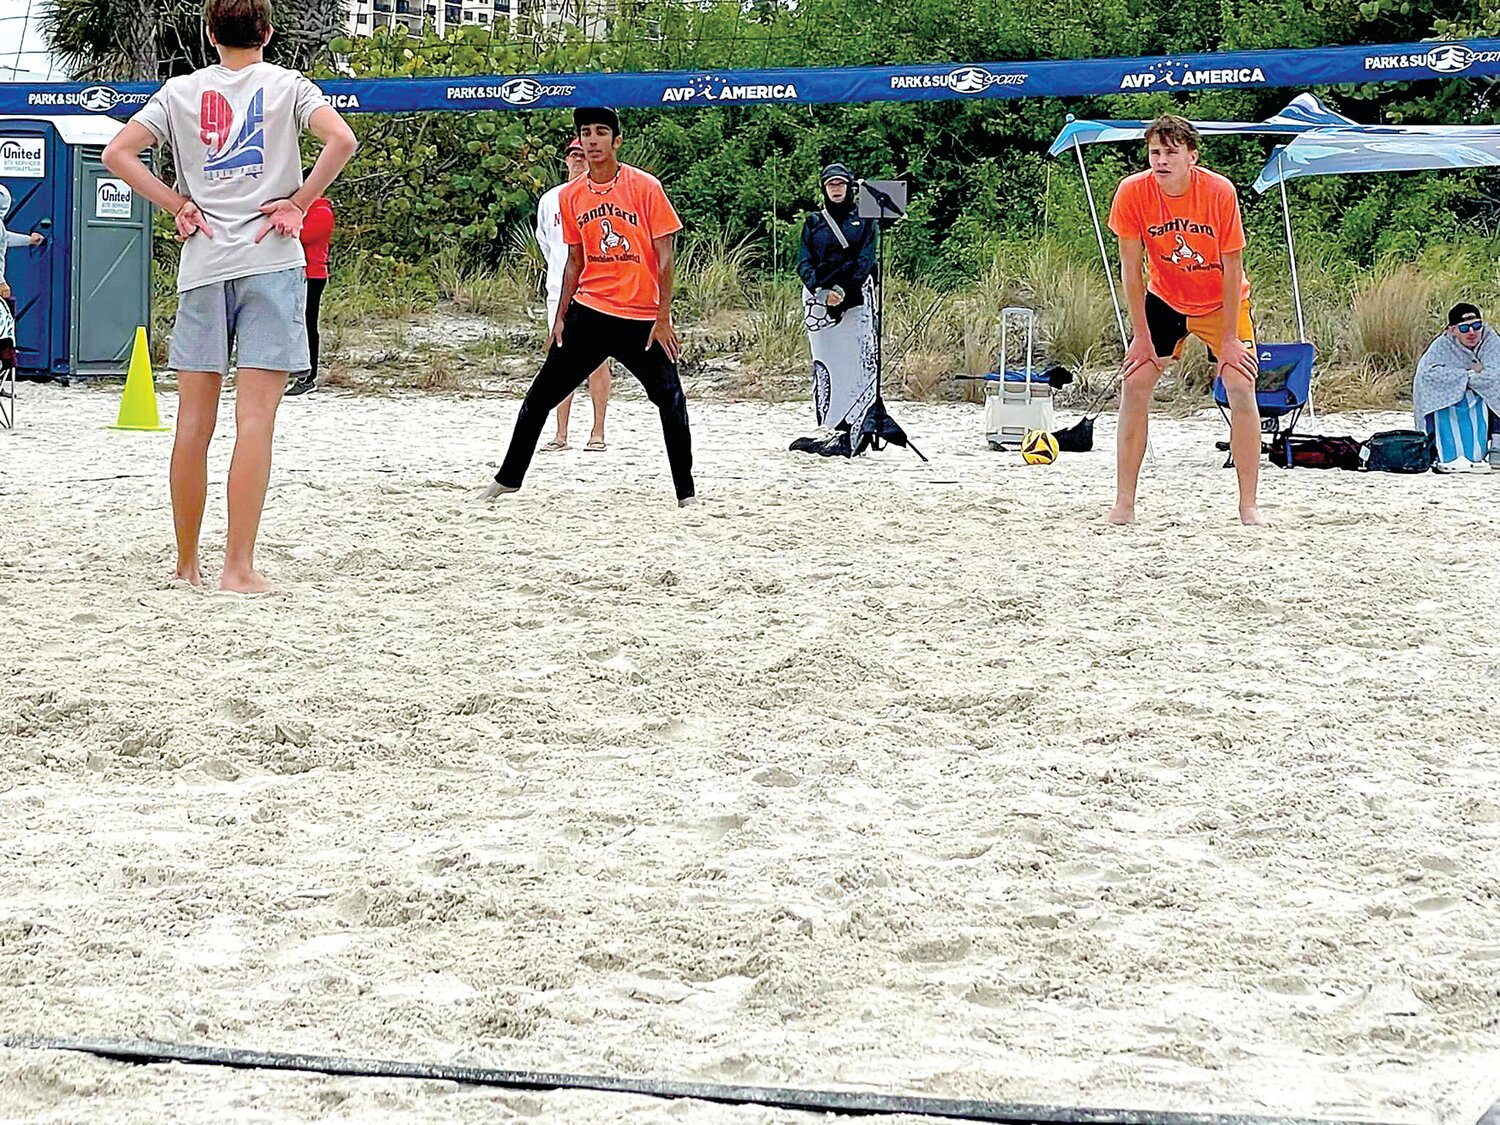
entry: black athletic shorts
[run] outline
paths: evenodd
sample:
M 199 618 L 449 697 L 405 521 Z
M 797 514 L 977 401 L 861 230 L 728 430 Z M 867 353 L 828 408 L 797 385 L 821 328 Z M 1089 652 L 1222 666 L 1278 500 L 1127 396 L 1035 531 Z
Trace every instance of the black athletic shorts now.
M 1213 348 L 1219 343 L 1222 315 L 1218 313 L 1203 317 L 1193 316 L 1177 311 L 1153 292 L 1147 291 L 1145 306 L 1147 325 L 1156 357 L 1177 357 L 1182 344 L 1189 335 L 1197 336 L 1207 347 L 1210 361 L 1218 360 Z M 1247 346 L 1253 349 L 1255 345 L 1253 329 L 1248 309 L 1241 307 L 1241 333 L 1249 328 L 1250 334 L 1245 338 Z

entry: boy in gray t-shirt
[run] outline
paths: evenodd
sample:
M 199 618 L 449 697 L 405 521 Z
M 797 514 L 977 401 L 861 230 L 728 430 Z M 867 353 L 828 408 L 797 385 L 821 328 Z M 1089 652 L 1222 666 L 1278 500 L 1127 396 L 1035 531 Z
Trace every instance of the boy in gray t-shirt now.
M 308 367 L 303 250 L 298 237 L 305 211 L 327 188 L 355 151 L 356 141 L 346 123 L 305 76 L 262 61 L 272 31 L 269 0 L 207 0 L 204 23 L 221 63 L 168 81 L 104 150 L 107 168 L 173 216 L 182 247 L 178 279 L 179 305 L 168 358 L 178 374 L 179 408 L 170 477 L 178 553 L 176 577 L 201 585 L 198 543 L 207 489 L 207 453 L 216 423 L 222 379 L 228 373 L 232 349 L 237 353 L 236 440 L 228 480 L 228 531 L 220 590 L 250 593 L 269 591 L 272 585 L 254 569 L 254 548 L 269 477 L 275 417 L 289 371 Z M 166 185 L 141 162 L 140 151 L 157 144 L 170 146 L 177 174 L 176 187 Z M 306 182 L 302 181 L 299 134 L 310 129 L 324 147 Z

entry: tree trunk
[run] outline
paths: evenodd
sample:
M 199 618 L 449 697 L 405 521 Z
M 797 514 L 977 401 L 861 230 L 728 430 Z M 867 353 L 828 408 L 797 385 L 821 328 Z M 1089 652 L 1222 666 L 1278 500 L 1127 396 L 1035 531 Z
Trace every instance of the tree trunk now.
M 140 82 L 155 81 L 160 77 L 160 64 L 158 56 L 158 19 L 157 4 L 150 0 L 124 0 L 118 5 L 121 16 L 121 51 L 128 67 L 127 80 Z

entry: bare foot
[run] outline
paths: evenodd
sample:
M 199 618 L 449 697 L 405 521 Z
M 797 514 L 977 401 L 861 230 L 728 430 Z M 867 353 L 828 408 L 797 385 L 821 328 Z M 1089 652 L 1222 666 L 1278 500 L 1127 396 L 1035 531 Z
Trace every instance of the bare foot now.
M 249 594 L 275 593 L 276 587 L 256 570 L 236 571 L 226 569 L 221 576 L 219 586 L 221 592 Z
M 1269 521 L 1261 512 L 1257 506 L 1241 507 L 1239 515 L 1241 524 L 1248 526 L 1269 526 Z
M 1135 514 L 1133 506 L 1125 506 L 1117 503 L 1104 515 L 1104 523 L 1115 525 L 1126 525 L 1135 523 Z
M 201 573 L 197 563 L 190 564 L 178 564 L 175 573 L 175 580 L 186 582 L 193 587 L 201 587 L 203 583 Z
M 479 497 L 482 502 L 491 501 L 503 495 L 507 495 L 519 491 L 519 487 L 503 485 L 496 481 L 492 481 Z

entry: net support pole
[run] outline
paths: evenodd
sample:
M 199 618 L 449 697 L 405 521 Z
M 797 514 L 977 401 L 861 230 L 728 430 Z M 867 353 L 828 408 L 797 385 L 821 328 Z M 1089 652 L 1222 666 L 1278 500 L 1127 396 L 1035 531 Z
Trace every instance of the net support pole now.
M 1284 165 L 1280 149 L 1277 153 L 1278 184 L 1280 195 L 1289 260 L 1289 265 L 1298 329 L 1299 342 L 1308 343 L 1303 306 L 1300 291 L 1300 283 L 1295 251 L 1293 232 L 1285 183 Z M 1312 378 L 1309 384 L 1308 409 L 1309 417 L 1316 419 Z
M 1091 187 L 1081 146 L 1075 135 L 1073 144 L 1080 168 L 1081 175 L 1105 275 L 1108 286 L 1123 347 L 1128 349 L 1130 341 L 1126 331 L 1124 319 L 1118 296 L 1111 264 L 1108 255 L 1096 206 Z
M 1300 284 L 1289 207 L 1281 158 L 1278 153 L 1278 184 L 1280 192 L 1294 301 L 1298 325 L 1299 341 L 1308 342 L 1303 308 L 1300 291 Z

